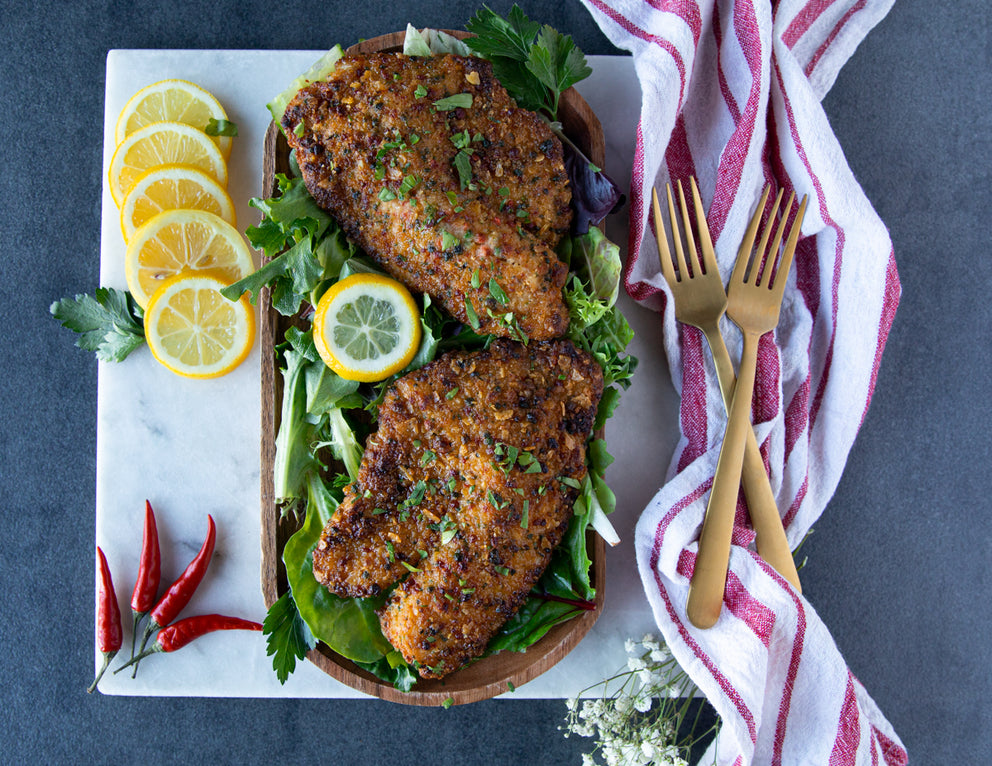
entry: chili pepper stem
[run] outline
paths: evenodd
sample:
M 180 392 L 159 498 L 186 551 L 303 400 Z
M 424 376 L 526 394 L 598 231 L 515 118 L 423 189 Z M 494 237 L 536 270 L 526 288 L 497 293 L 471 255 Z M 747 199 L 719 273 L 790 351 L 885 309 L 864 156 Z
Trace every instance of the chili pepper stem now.
M 102 678 L 108 668 L 110 663 L 117 653 L 116 649 L 115 651 L 106 652 L 102 652 L 103 658 L 103 664 L 92 683 L 87 689 L 87 693 L 92 693 L 97 687 L 99 682 Z
M 119 668 L 114 671 L 115 674 L 133 665 L 136 667 L 141 660 L 150 655 L 164 651 L 159 644 L 155 644 L 149 649 L 141 652 Z
M 145 649 L 152 634 L 161 628 L 153 619 L 146 625 L 139 650 L 139 652 L 136 656 L 132 650 L 132 659 L 126 665 L 121 667 L 126 667 L 133 664 L 134 668 L 132 674 L 132 678 L 136 678 L 139 660 L 156 650 L 152 649 L 147 651 Z
M 140 612 L 132 609 L 133 621 L 132 637 L 131 658 L 132 660 L 135 655 L 136 643 L 138 627 L 144 618 L 148 613 L 146 612 Z

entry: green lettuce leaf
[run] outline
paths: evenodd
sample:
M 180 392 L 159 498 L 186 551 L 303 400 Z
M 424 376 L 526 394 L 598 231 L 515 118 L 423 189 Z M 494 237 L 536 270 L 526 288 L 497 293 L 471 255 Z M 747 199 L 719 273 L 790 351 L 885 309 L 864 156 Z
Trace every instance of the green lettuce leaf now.
M 307 482 L 309 498 L 304 525 L 284 544 L 283 559 L 290 588 L 302 618 L 315 638 L 323 642 L 334 651 L 355 662 L 374 663 L 394 650 L 382 634 L 375 610 L 383 604 L 385 598 L 345 599 L 332 594 L 313 577 L 313 552 L 319 540 L 321 532 L 337 506 L 337 501 L 317 474 L 309 474 Z
M 279 94 L 268 103 L 267 107 L 276 123 L 280 125 L 287 106 L 298 91 L 310 83 L 323 80 L 332 72 L 337 62 L 343 55 L 343 50 L 340 45 L 337 45 L 321 56 L 308 70 L 294 80 L 289 87 Z

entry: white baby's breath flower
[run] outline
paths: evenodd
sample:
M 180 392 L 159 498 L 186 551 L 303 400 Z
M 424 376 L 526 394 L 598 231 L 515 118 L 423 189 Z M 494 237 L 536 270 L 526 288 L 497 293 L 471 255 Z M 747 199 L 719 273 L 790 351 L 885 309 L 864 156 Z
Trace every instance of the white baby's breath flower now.
M 616 700 L 614 704 L 614 709 L 617 715 L 622 718 L 626 718 L 634 708 L 634 698 L 627 695 L 621 695 Z
M 608 766 L 688 766 L 683 757 L 700 737 L 693 731 L 679 731 L 687 711 L 686 692 L 693 686 L 663 641 L 647 633 L 640 642 L 629 639 L 623 644 L 628 655 L 626 668 L 601 683 L 603 698 L 579 700 L 589 689 L 567 700 L 566 733 L 596 739 L 592 753 L 582 755 L 582 766 L 594 766 L 597 751 Z M 658 705 L 653 704 L 656 697 L 660 700 Z
M 644 764 L 650 763 L 650 759 L 646 759 L 641 747 L 637 744 L 633 743 L 626 743 L 621 746 L 620 750 L 621 762 L 633 766 L 641 766 Z
M 635 710 L 640 713 L 646 713 L 651 710 L 653 703 L 653 697 L 648 694 L 639 694 L 633 698 L 633 705 Z
M 667 646 L 657 646 L 649 650 L 649 656 L 651 661 L 655 663 L 661 663 L 665 662 L 671 658 L 671 653 Z
M 636 672 L 647 668 L 646 662 L 639 656 L 632 656 L 628 658 L 627 666 L 629 670 Z

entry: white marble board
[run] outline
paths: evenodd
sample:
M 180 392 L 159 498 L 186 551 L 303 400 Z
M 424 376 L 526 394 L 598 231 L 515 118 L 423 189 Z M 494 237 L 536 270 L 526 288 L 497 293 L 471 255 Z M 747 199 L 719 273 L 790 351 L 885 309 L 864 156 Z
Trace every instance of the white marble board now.
M 120 364 L 100 363 L 98 378 L 96 540 L 108 557 L 125 620 L 125 651 L 130 645 L 129 603 L 140 551 L 145 499 L 156 509 L 162 553 L 163 587 L 178 575 L 198 550 L 206 530 L 206 514 L 212 514 L 218 527 L 216 550 L 207 576 L 183 615 L 220 612 L 263 621 L 265 610 L 260 590 L 259 352 L 257 348 L 235 372 L 216 380 L 192 381 L 172 375 L 143 348 Z M 661 350 L 660 320 L 622 296 L 622 306 L 637 334 L 632 349 L 641 362 L 635 381 L 606 430 L 609 447 L 616 459 L 607 476 L 619 499 L 614 521 L 623 542 L 607 551 L 606 606 L 591 634 L 555 668 L 501 699 L 569 697 L 609 675 L 624 663 L 624 640 L 653 630 L 653 622 L 636 570 L 633 547 L 634 526 L 639 513 L 662 482 L 677 439 L 676 398 Z M 107 56 L 104 169 L 113 155 L 113 125 L 126 100 L 142 86 L 168 77 L 196 81 L 216 95 L 240 130 L 229 163 L 229 185 L 241 230 L 259 219 L 248 200 L 261 194 L 262 140 L 270 120 L 264 104 L 316 60 L 320 51 L 235 51 L 113 50 Z M 304 697 L 359 698 L 363 696 L 304 662 L 283 686 L 275 679 L 261 634 L 233 632 L 207 636 L 172 655 L 157 655 L 142 663 L 138 676 L 107 674 L 100 687 L 105 694 L 234 697 Z M 629 58 L 591 56 L 593 75 L 577 87 L 602 120 L 607 141 L 606 170 L 626 189 L 629 183 L 640 92 Z M 124 288 L 124 249 L 117 209 L 104 181 L 100 285 Z M 626 250 L 626 207 L 609 220 L 607 234 Z

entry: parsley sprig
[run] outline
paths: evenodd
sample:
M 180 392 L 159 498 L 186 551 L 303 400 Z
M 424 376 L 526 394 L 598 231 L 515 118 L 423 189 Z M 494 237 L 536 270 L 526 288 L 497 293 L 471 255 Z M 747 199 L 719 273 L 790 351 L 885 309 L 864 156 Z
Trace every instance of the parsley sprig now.
M 465 43 L 475 52 L 492 63 L 494 73 L 519 106 L 529 110 L 546 112 L 552 120 L 556 120 L 560 95 L 571 86 L 589 76 L 591 71 L 581 50 L 575 46 L 571 36 L 562 34 L 550 26 L 533 21 L 515 4 L 504 19 L 485 6 L 466 25 L 466 29 L 477 36 L 466 39 Z
M 266 637 L 267 656 L 273 656 L 273 667 L 281 684 L 284 684 L 288 677 L 295 669 L 297 661 L 304 659 L 308 650 L 314 647 L 316 643 L 309 629 L 301 616 L 291 594 L 288 590 L 271 606 L 263 623 L 263 631 Z
M 79 294 L 72 298 L 65 298 L 51 304 L 50 313 L 65 327 L 79 334 L 76 344 L 79 348 L 94 352 L 101 361 L 121 362 L 131 353 L 145 343 L 143 324 L 143 311 L 129 292 L 111 288 L 98 288 L 93 295 Z

